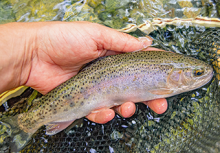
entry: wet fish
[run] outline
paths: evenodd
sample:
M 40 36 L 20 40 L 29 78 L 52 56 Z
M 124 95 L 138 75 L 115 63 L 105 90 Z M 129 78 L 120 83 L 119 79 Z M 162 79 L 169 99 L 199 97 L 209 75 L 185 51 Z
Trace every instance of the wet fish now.
M 71 124 L 76 119 L 84 117 L 94 110 L 105 107 L 111 108 L 110 107 L 121 104 L 128 101 L 139 102 L 160 98 L 165 98 L 198 88 L 204 85 L 210 81 L 213 75 L 213 71 L 212 67 L 204 62 L 191 57 L 170 52 L 156 51 L 145 51 L 141 52 L 135 52 L 122 54 L 100 58 L 90 63 L 75 76 L 60 85 L 44 96 L 34 101 L 34 105 L 28 112 L 9 118 L 3 119 L 2 123 L 11 129 L 15 129 L 16 133 L 11 130 L 11 138 L 12 136 L 11 146 L 12 150 L 16 151 L 21 149 L 32 135 L 43 125 L 47 125 L 47 130 L 46 134 L 51 135 L 55 134 L 61 131 Z

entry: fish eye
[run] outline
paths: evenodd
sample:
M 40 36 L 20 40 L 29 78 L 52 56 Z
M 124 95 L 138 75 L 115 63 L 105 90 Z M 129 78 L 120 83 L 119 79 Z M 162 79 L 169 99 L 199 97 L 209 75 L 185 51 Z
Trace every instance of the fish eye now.
M 196 71 L 195 69 L 193 73 L 195 77 L 198 77 L 204 74 L 204 70 L 202 69 L 196 69 Z

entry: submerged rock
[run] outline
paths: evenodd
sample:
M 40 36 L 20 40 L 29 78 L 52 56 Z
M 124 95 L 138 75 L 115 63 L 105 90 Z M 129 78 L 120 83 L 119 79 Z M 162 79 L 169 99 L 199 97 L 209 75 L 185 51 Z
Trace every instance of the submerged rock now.
M 50 21 L 61 20 L 65 12 L 66 6 L 70 5 L 70 2 L 68 2 L 61 0 L 53 0 L 49 1 L 45 0 L 21 0 L 18 2 L 15 1 L 17 0 L 12 0 L 12 5 L 13 11 L 15 15 L 16 21 L 23 22 L 43 21 Z
M 1 0 L 3 1 L 0 1 L 0 24 L 12 22 L 16 21 L 15 20 L 14 13 L 13 13 L 11 4 L 5 0 Z
M 101 23 L 102 22 L 98 19 L 98 15 L 94 13 L 94 9 L 92 8 L 88 5 L 84 3 L 80 3 L 78 2 L 76 3 L 75 3 L 68 7 L 66 12 L 65 13 L 63 20 L 64 21 L 88 21 L 97 23 Z

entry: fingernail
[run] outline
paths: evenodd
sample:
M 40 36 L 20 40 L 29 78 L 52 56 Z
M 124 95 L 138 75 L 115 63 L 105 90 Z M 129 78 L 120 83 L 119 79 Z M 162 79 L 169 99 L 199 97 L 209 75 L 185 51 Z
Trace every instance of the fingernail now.
M 152 44 L 153 39 L 149 36 L 145 36 L 147 37 L 139 37 L 138 40 L 143 43 L 143 47 L 144 49 L 148 47 Z

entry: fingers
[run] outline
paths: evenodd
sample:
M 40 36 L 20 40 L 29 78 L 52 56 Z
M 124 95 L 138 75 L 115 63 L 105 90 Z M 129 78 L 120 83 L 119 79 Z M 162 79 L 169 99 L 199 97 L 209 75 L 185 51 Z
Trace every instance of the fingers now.
M 127 102 L 119 106 L 114 107 L 112 111 L 112 109 L 104 108 L 94 111 L 85 117 L 89 118 L 88 119 L 92 121 L 100 124 L 104 124 L 113 119 L 115 115 L 115 111 L 116 112 L 120 115 L 126 118 L 130 117 L 135 113 L 136 107 L 134 103 L 132 102 Z M 166 99 L 158 99 L 149 101 L 143 103 L 149 106 L 155 113 L 160 114 L 164 113 L 167 109 L 168 105 Z
M 164 113 L 167 109 L 168 105 L 166 99 L 162 98 L 163 99 L 158 99 L 145 102 L 142 102 L 147 105 L 148 105 L 150 109 L 152 109 L 155 113 L 160 114 Z M 136 107 L 134 103 L 132 102 L 127 102 L 121 105 L 122 106 L 117 106 L 113 108 L 118 114 L 126 118 L 130 117 L 135 113 Z
M 113 119 L 115 115 L 115 112 L 111 109 L 106 108 L 102 108 L 98 110 L 92 112 L 88 115 L 85 117 L 92 121 L 100 124 L 104 124 Z
M 95 24 L 93 24 L 95 30 L 96 29 L 98 30 L 94 31 L 89 31 L 89 33 L 93 36 L 93 40 L 96 41 L 98 48 L 98 50 L 109 50 L 118 52 L 126 52 L 137 51 L 145 48 L 151 45 L 152 44 L 152 40 L 150 37 L 146 37 L 136 38 L 130 35 L 120 32 L 117 31 L 117 30 L 106 27 L 101 25 Z
M 164 50 L 152 47 L 148 47 L 148 48 L 141 50 L 144 51 L 164 51 Z
M 97 123 L 102 124 L 106 123 L 114 118 L 115 114 L 115 112 L 113 111 L 115 111 L 120 115 L 126 118 L 130 117 L 135 113 L 136 107 L 134 103 L 132 102 L 127 102 L 119 106 L 114 107 L 113 110 L 111 109 L 104 108 L 94 111 L 85 117 L 92 121 Z
M 101 52 L 99 55 L 99 57 L 113 55 L 124 53 L 125 52 L 113 51 L 109 50 L 107 51 L 108 50 Z M 144 51 L 164 51 L 164 50 L 152 47 L 148 47 L 148 48 L 141 50 Z
M 168 105 L 166 99 L 162 98 L 163 99 L 158 99 L 145 102 L 142 102 L 147 105 L 148 105 L 150 109 L 152 109 L 155 113 L 160 114 L 164 113 L 167 109 Z
M 132 102 L 127 102 L 119 106 L 117 106 L 113 108 L 118 114 L 126 118 L 130 117 L 135 113 L 136 107 L 134 103 Z

